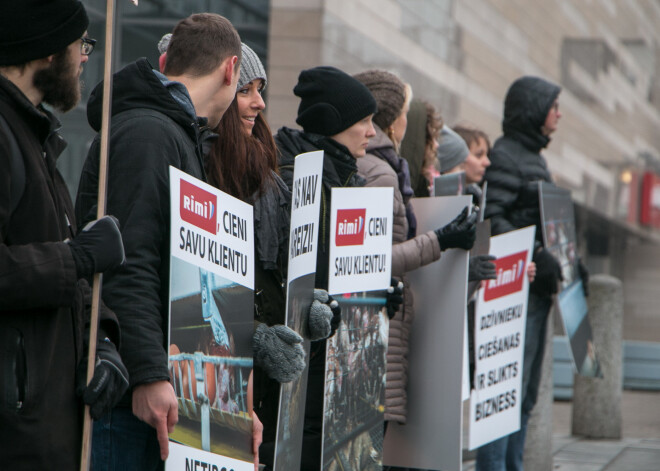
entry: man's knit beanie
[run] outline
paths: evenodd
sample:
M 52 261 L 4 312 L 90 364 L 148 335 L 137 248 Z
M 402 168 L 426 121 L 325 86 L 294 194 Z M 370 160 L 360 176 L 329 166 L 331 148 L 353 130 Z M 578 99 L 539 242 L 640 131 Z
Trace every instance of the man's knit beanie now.
M 382 70 L 370 70 L 354 75 L 354 77 L 366 86 L 375 98 L 377 104 L 378 110 L 373 119 L 373 120 L 382 130 L 386 131 L 401 114 L 406 100 L 406 86 L 397 76 L 389 72 Z
M 437 155 L 440 166 L 440 172 L 445 173 L 464 162 L 469 154 L 469 149 L 463 138 L 450 128 L 445 125 L 441 128 L 439 144 L 437 151 Z
M 369 115 L 376 113 L 377 109 L 376 101 L 365 85 L 339 69 L 328 66 L 321 66 L 302 71 L 293 90 L 294 94 L 301 98 L 296 121 L 306 132 L 330 136 L 338 134 Z
M 76 0 L 16 0 L 3 3 L 0 14 L 0 66 L 19 65 L 54 54 L 63 50 L 76 40 L 82 37 L 88 26 L 89 20 L 85 9 L 82 3 Z
M 237 90 L 241 89 L 250 82 L 257 79 L 263 79 L 265 88 L 267 81 L 267 76 L 263 65 L 257 54 L 248 46 L 244 43 L 242 43 L 242 57 L 240 65 L 240 75 L 237 86 Z

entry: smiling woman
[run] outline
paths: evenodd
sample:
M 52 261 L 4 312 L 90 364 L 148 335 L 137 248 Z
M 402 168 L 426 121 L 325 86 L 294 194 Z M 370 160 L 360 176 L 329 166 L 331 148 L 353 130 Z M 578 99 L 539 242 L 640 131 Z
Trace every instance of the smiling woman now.
M 286 261 L 290 215 L 289 210 L 291 196 L 286 186 L 277 173 L 276 149 L 270 129 L 263 115 L 265 104 L 261 95 L 267 83 L 267 77 L 261 61 L 251 48 L 243 43 L 242 50 L 241 75 L 238 81 L 235 98 L 224 115 L 216 131 L 219 136 L 207 158 L 206 166 L 209 182 L 222 190 L 254 206 L 255 252 L 255 320 L 258 324 L 253 342 L 255 357 L 253 377 L 254 401 L 254 411 L 263 424 L 263 437 L 264 447 L 260 448 L 259 458 L 262 463 L 271 464 L 279 397 L 279 375 L 260 362 L 261 352 L 266 349 L 262 340 L 272 332 L 287 332 L 294 338 L 303 339 L 284 325 L 285 301 L 283 286 L 285 279 L 283 271 Z M 279 368 L 288 368 L 295 377 L 301 373 L 305 363 L 295 355 L 305 356 L 299 343 L 292 342 L 291 355 L 280 352 Z M 256 428 L 253 437 L 255 445 L 262 440 Z

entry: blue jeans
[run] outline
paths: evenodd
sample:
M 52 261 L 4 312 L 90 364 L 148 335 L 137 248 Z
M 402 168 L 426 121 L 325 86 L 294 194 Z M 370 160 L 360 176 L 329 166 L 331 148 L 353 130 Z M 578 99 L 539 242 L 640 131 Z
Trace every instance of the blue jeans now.
M 131 408 L 117 406 L 99 420 L 94 422 L 92 449 L 92 471 L 159 471 L 164 469 L 164 463 L 160 458 L 160 450 L 155 429 L 133 415 Z
M 477 452 L 476 471 L 523 471 L 523 455 L 527 426 L 530 414 L 537 400 L 541 375 L 547 327 L 547 319 L 552 303 L 552 299 L 548 297 L 540 297 L 531 292 L 529 293 L 523 364 L 521 417 L 521 430 L 480 447 Z

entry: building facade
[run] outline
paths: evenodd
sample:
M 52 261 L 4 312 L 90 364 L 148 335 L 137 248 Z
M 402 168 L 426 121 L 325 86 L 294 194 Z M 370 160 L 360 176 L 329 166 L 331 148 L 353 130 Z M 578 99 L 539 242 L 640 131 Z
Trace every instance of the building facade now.
M 500 135 L 503 100 L 509 85 L 521 75 L 538 75 L 561 85 L 560 106 L 563 117 L 550 145 L 544 153 L 556 183 L 570 190 L 575 201 L 581 253 L 592 273 L 606 273 L 623 279 L 626 294 L 624 339 L 658 341 L 660 295 L 655 287 L 660 279 L 660 219 L 654 219 L 660 207 L 660 185 L 655 179 L 660 172 L 660 47 L 660 2 L 653 0 L 625 1 L 505 0 L 272 0 L 269 39 L 269 96 L 268 117 L 273 127 L 294 124 L 298 100 L 291 92 L 301 69 L 317 65 L 333 65 L 352 74 L 370 68 L 383 68 L 392 71 L 411 84 L 415 96 L 435 104 L 447 124 L 467 123 L 482 128 L 493 140 Z
M 137 8 L 129 2 L 117 2 L 115 69 L 143 55 L 157 65 L 156 43 L 178 20 L 194 12 L 211 11 L 227 16 L 235 25 L 244 40 L 261 56 L 268 70 L 267 115 L 272 128 L 294 126 L 298 100 L 292 92 L 300 70 L 318 65 L 333 65 L 353 74 L 371 67 L 391 70 L 413 86 L 414 95 L 435 104 L 447 124 L 466 123 L 484 129 L 493 140 L 499 136 L 504 97 L 510 83 L 523 74 L 537 75 L 561 84 L 560 106 L 563 116 L 552 141 L 544 153 L 557 184 L 570 190 L 575 201 L 581 252 L 592 273 L 606 273 L 623 279 L 626 297 L 624 338 L 635 340 L 656 340 L 660 317 L 655 308 L 659 304 L 660 260 L 660 132 L 660 29 L 660 0 L 651 0 L 391 0 L 142 0 Z M 100 40 L 82 75 L 87 83 L 80 106 L 62 117 L 69 147 L 58 163 L 74 195 L 80 171 L 93 134 L 87 123 L 85 105 L 91 89 L 102 78 L 105 0 L 85 0 L 91 21 L 89 35 Z

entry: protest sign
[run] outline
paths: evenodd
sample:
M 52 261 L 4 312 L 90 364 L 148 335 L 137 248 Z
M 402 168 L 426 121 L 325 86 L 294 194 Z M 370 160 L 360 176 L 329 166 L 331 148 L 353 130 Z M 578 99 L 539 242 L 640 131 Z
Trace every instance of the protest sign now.
M 588 309 L 579 272 L 574 210 L 570 192 L 547 182 L 541 182 L 539 186 L 543 237 L 545 247 L 558 261 L 561 267 L 563 279 L 556 303 L 569 343 L 575 371 L 585 376 L 603 377 L 596 354 L 591 326 L 588 319 Z
M 460 471 L 462 456 L 462 389 L 465 315 L 467 296 L 468 252 L 460 249 L 443 250 L 440 260 L 408 273 L 409 285 L 412 290 L 415 306 L 408 353 L 407 421 L 405 425 L 389 422 L 384 444 L 384 465 L 450 471 Z M 411 200 L 417 218 L 419 234 L 442 227 L 453 219 L 467 206 L 471 205 L 471 195 L 433 198 L 420 198 Z
M 308 317 L 308 312 L 313 299 L 317 255 L 318 227 L 321 193 L 323 162 L 323 151 L 318 151 L 298 155 L 295 160 L 292 195 L 291 221 L 290 226 L 286 313 L 286 325 L 307 339 L 307 327 L 304 323 Z M 279 412 L 273 470 L 287 471 L 300 468 L 300 464 L 305 408 L 305 397 L 308 369 L 306 367 L 299 379 L 280 385 Z M 307 359 L 309 357 L 309 341 L 305 340 L 304 345 Z
M 322 470 L 341 469 L 380 470 L 382 463 L 382 444 L 385 391 L 385 366 L 389 323 L 385 309 L 386 288 L 390 286 L 393 201 L 393 188 L 332 188 L 329 291 L 340 303 L 342 314 L 337 333 L 326 341 L 326 361 L 323 430 Z
M 201 468 L 214 469 L 253 470 L 251 412 L 248 408 L 248 381 L 252 368 L 252 341 L 254 326 L 254 236 L 252 207 L 170 166 L 171 222 L 169 368 L 178 403 L 179 421 L 170 438 L 170 454 L 166 464 L 167 470 L 181 470 Z
M 478 293 L 475 310 L 475 365 L 474 386 L 470 401 L 469 448 L 473 449 L 516 431 L 520 428 L 520 410 L 526 319 L 529 283 L 526 271 L 532 258 L 535 230 L 533 226 L 492 237 L 489 253 L 498 257 L 495 261 L 497 278 L 486 281 Z
M 454 173 L 451 173 L 438 176 L 433 179 L 432 190 L 432 196 L 456 196 L 464 194 L 464 191 L 467 185 L 465 172 L 458 172 Z

